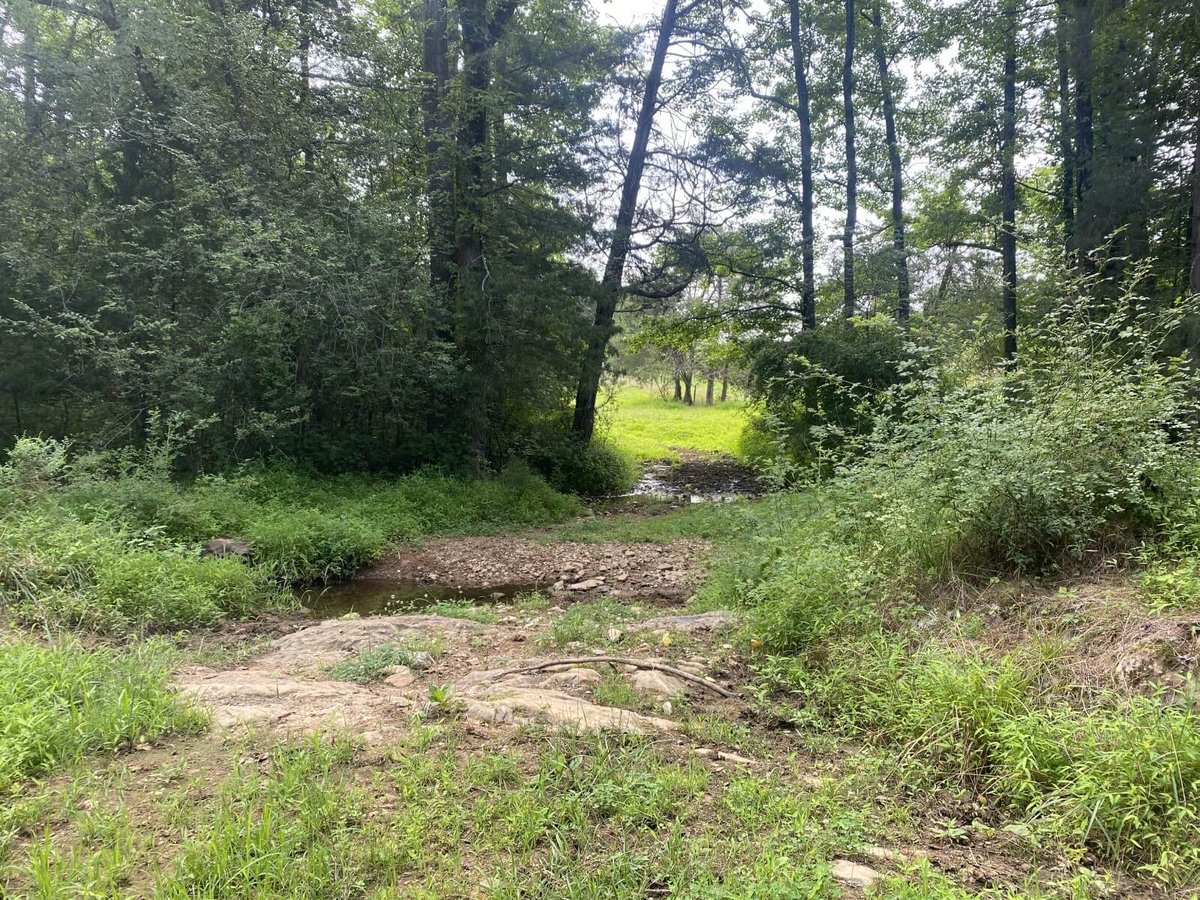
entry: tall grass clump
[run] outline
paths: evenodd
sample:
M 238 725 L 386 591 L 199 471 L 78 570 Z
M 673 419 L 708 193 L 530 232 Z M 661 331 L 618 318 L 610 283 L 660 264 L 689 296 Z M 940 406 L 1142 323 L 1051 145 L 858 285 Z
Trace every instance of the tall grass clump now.
M 73 762 L 86 752 L 111 751 L 153 739 L 167 732 L 194 729 L 204 724 L 202 715 L 188 708 L 166 686 L 173 658 L 165 648 L 155 644 L 139 644 L 117 651 L 104 648 L 89 650 L 68 639 L 49 647 L 16 637 L 0 641 L 0 793 L 6 792 L 23 778 L 43 774 L 57 765 Z

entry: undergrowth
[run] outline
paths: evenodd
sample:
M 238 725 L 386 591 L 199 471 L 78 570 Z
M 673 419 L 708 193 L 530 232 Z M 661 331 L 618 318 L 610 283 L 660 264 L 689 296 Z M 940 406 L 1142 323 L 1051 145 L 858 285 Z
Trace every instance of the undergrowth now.
M 1128 298 L 1112 315 L 1088 319 L 1068 309 L 1060 319 L 1024 332 L 1019 366 L 964 380 L 934 366 L 875 398 L 873 427 L 864 436 L 840 435 L 840 456 L 816 468 L 835 474 L 809 491 L 810 514 L 785 524 L 771 520 L 746 542 L 751 549 L 712 578 L 701 595 L 705 605 L 742 605 L 763 681 L 791 700 L 797 721 L 893 749 L 924 784 L 966 786 L 1023 817 L 1033 833 L 1078 857 L 1086 850 L 1174 885 L 1200 877 L 1200 713 L 1193 707 L 1100 691 L 1080 705 L 1056 672 L 1018 651 L 980 655 L 945 644 L 926 623 L 927 598 L 953 584 L 966 593 L 992 579 L 1094 569 L 1104 559 L 1151 561 L 1148 583 L 1174 604 L 1194 590 L 1195 555 L 1200 543 L 1200 454 L 1192 428 L 1198 383 L 1191 368 L 1163 351 L 1186 310 L 1152 315 Z
M 579 510 L 578 501 L 558 493 L 525 469 L 513 468 L 494 478 L 470 481 L 426 472 L 395 479 L 351 475 L 319 480 L 287 470 L 248 470 L 238 475 L 205 477 L 186 485 L 173 481 L 153 455 L 119 460 L 83 456 L 71 462 L 64 444 L 23 438 L 0 469 L 0 596 L 23 620 L 117 632 L 174 629 L 212 624 L 221 618 L 294 605 L 287 585 L 338 579 L 380 556 L 393 543 L 435 534 L 488 531 L 554 522 Z M 215 537 L 241 538 L 253 547 L 250 566 L 234 558 L 199 558 L 200 546 Z
M 205 725 L 204 716 L 186 707 L 166 686 L 174 657 L 166 647 L 152 643 L 138 643 L 119 651 L 102 648 L 90 650 L 67 638 L 49 647 L 13 636 L 0 644 L 0 795 L 27 777 L 40 775 L 61 764 L 73 762 L 89 751 L 113 751 L 153 740 L 166 732 L 195 729 Z

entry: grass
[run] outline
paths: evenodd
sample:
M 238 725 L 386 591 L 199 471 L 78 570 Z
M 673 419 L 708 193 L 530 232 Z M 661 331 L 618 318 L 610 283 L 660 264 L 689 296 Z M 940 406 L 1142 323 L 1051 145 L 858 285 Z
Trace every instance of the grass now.
M 393 544 L 426 536 L 520 528 L 558 521 L 579 511 L 579 501 L 558 493 L 525 469 L 513 468 L 492 479 L 467 480 L 426 473 L 388 479 L 357 475 L 319 480 L 285 470 L 248 470 L 237 476 L 204 478 L 185 486 L 153 471 L 136 469 L 112 477 L 81 468 L 57 472 L 54 478 L 11 486 L 13 479 L 0 477 L 0 597 L 23 621 L 116 633 L 172 630 L 210 625 L 222 619 L 293 606 L 296 601 L 282 586 L 341 578 L 383 554 Z M 234 558 L 199 558 L 200 546 L 216 536 L 244 538 L 254 547 L 250 566 Z
M 167 732 L 202 728 L 206 717 L 186 707 L 166 686 L 174 656 L 165 646 L 155 643 L 138 643 L 119 652 L 104 648 L 89 650 L 66 637 L 50 647 L 21 638 L 10 638 L 0 644 L 0 794 L 7 791 L 27 777 L 41 775 L 62 764 L 72 762 L 89 752 L 110 752 L 152 740 Z
M 497 752 L 465 751 L 457 725 L 438 719 L 388 751 L 386 766 L 342 739 L 281 743 L 264 749 L 230 748 L 243 761 L 201 801 L 181 806 L 168 793 L 134 798 L 132 782 L 49 800 L 46 821 L 71 822 L 72 828 L 32 834 L 13 853 L 7 873 L 7 890 L 39 897 L 146 894 L 162 898 L 281 896 L 446 897 L 483 893 L 492 898 L 577 898 L 641 900 L 667 889 L 680 898 L 838 896 L 826 861 L 875 837 L 870 811 L 836 789 L 810 791 L 792 780 L 796 770 L 784 763 L 776 773 L 714 779 L 705 765 L 694 758 L 674 759 L 643 738 L 541 734 Z M 136 830 L 126 809 L 142 802 Z M 76 827 L 83 808 L 92 809 L 87 828 Z M 158 841 L 138 840 L 141 831 L 158 835 Z
M 738 396 L 710 407 L 701 405 L 687 406 L 678 402 L 662 399 L 656 392 L 625 381 L 620 385 L 612 402 L 601 410 L 605 438 L 634 463 L 653 460 L 678 459 L 680 449 L 738 455 L 741 433 L 745 426 L 746 403 Z
M 539 643 L 549 646 L 564 646 L 570 644 L 579 644 L 587 646 L 602 647 L 610 645 L 607 636 L 608 629 L 637 619 L 638 615 L 631 607 L 611 598 L 601 598 L 596 600 L 580 601 L 572 604 L 559 616 L 554 621 L 549 631 L 538 637 Z
M 414 670 L 427 667 L 430 660 L 440 655 L 442 649 L 439 643 L 414 641 L 403 646 L 392 644 L 382 644 L 362 650 L 356 655 L 332 665 L 329 670 L 329 675 L 333 680 L 368 683 L 383 679 L 393 667 L 404 666 Z

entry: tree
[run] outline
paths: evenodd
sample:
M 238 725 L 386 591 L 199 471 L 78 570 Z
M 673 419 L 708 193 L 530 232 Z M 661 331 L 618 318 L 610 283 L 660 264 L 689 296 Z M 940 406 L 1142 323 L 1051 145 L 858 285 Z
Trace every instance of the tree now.
M 911 309 L 910 286 L 905 230 L 903 176 L 903 167 L 896 124 L 895 103 L 889 70 L 888 55 L 885 40 L 882 0 L 874 0 L 872 11 L 874 51 L 879 73 L 882 110 L 884 118 L 891 184 L 891 221 L 897 289 L 896 318 L 902 322 L 909 318 Z
M 573 430 L 584 442 L 590 441 L 595 427 L 596 403 L 606 354 L 613 332 L 613 321 L 622 286 L 653 123 L 657 109 L 665 62 L 679 15 L 678 0 L 666 0 L 647 77 L 632 147 L 622 185 L 621 196 L 606 264 L 597 299 L 592 331 L 582 360 L 574 409 Z
M 857 201 L 858 179 L 856 145 L 854 56 L 856 40 L 856 17 L 854 0 L 844 0 L 845 12 L 845 52 L 842 71 L 843 109 L 845 138 L 846 180 L 846 197 L 845 226 L 843 234 L 843 315 L 847 320 L 856 313 L 854 240 L 857 217 Z

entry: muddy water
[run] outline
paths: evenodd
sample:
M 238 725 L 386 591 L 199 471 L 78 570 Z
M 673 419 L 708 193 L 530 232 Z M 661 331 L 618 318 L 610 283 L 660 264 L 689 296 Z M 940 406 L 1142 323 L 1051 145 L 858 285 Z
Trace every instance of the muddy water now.
M 646 468 L 630 497 L 653 497 L 676 502 L 691 503 L 731 501 L 763 494 L 766 488 L 753 471 L 730 458 L 686 458 L 681 461 L 657 463 Z
M 401 614 L 421 611 L 441 603 L 502 603 L 512 601 L 516 596 L 536 591 L 537 584 L 512 584 L 485 586 L 463 586 L 418 584 L 380 579 L 353 579 L 348 581 L 317 588 L 304 589 L 298 593 L 299 602 L 311 611 L 315 618 L 328 619 L 353 614 L 364 616 Z

